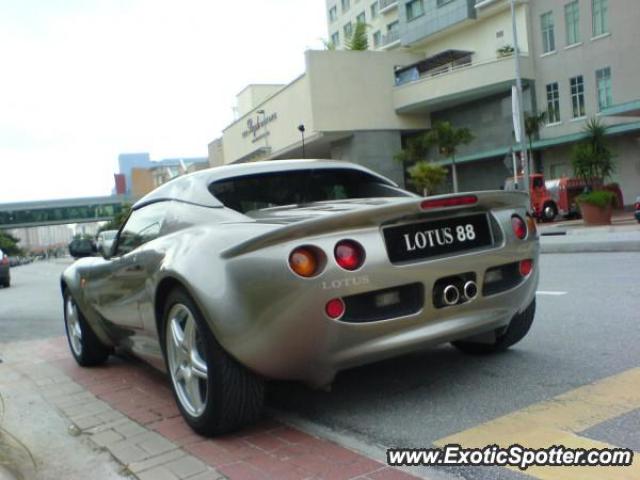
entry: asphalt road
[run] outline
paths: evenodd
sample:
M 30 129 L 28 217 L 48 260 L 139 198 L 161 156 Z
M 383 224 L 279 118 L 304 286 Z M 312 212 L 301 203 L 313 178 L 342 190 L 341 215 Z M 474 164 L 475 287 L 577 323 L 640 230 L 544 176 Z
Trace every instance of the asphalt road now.
M 40 261 L 17 267 L 11 268 L 11 288 L 0 288 L 0 343 L 5 342 L 43 338 L 64 335 L 64 326 L 62 316 L 62 303 L 59 279 L 64 268 L 73 261 L 69 258 L 46 261 Z
M 640 253 L 593 253 L 589 254 L 549 254 L 541 256 L 541 277 L 535 322 L 528 336 L 509 351 L 499 355 L 479 357 L 465 355 L 446 345 L 417 354 L 344 372 L 339 375 L 330 393 L 314 391 L 295 383 L 273 383 L 269 387 L 268 404 L 272 409 L 306 419 L 319 426 L 368 444 L 403 447 L 427 447 L 437 440 L 578 387 L 640 366 Z M 0 342 L 63 335 L 63 328 L 58 278 L 67 261 L 38 263 L 13 269 L 11 289 L 0 289 Z M 640 409 L 585 431 L 584 436 L 616 445 L 640 449 Z M 524 478 L 521 474 L 494 468 L 439 469 L 436 474 L 467 479 Z

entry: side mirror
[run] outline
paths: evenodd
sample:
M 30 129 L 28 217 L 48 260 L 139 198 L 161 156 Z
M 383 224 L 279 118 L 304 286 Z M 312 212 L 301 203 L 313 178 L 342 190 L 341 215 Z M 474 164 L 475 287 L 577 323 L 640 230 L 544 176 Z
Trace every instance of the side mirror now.
M 113 242 L 109 248 L 103 246 L 100 248 L 100 252 L 102 256 L 105 260 L 109 260 L 113 255 L 113 248 L 115 244 Z

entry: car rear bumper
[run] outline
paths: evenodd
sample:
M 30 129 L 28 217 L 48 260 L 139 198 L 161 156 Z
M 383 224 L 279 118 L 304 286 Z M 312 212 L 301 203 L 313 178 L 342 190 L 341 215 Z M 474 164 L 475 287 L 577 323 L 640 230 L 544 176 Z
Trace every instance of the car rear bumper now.
M 230 271 L 241 272 L 235 280 L 242 288 L 230 289 L 226 298 L 229 308 L 226 312 L 217 309 L 217 321 L 210 322 L 217 339 L 235 358 L 252 370 L 268 378 L 304 381 L 317 387 L 329 383 L 338 371 L 419 350 L 430 346 L 495 330 L 508 325 L 513 316 L 527 308 L 534 299 L 538 281 L 538 240 L 534 239 L 510 243 L 502 239 L 500 244 L 489 249 L 404 265 L 391 265 L 384 250 L 367 248 L 367 264 L 374 267 L 351 273 L 330 266 L 318 279 L 298 279 L 288 272 L 288 279 L 280 278 L 272 263 L 265 266 L 264 270 L 236 265 Z M 423 286 L 424 301 L 421 307 L 413 313 L 377 321 L 350 323 L 330 319 L 324 311 L 328 300 L 417 283 Z M 475 300 L 449 307 L 437 308 L 433 301 L 434 288 L 439 280 L 469 272 L 476 274 L 479 293 Z M 498 293 L 486 293 L 484 282 L 486 271 L 498 266 L 516 263 L 525 259 L 533 259 L 534 270 L 513 286 Z M 324 238 L 315 243 L 328 252 L 337 238 Z M 369 241 L 367 232 L 360 232 L 358 237 L 366 246 Z M 372 242 L 380 236 L 377 231 L 370 233 Z M 257 279 L 270 278 L 269 283 Z

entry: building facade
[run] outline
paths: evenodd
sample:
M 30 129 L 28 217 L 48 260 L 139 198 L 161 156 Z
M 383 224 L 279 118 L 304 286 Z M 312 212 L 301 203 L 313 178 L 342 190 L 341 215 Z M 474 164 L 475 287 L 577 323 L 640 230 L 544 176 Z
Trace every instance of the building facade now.
M 66 248 L 73 236 L 73 229 L 67 225 L 53 225 L 51 226 L 46 226 L 26 228 L 10 229 L 9 233 L 20 240 L 19 247 L 27 252 L 36 253 L 53 249 L 62 248 Z
M 587 118 L 600 118 L 609 126 L 608 132 L 618 165 L 614 180 L 620 183 L 628 204 L 640 193 L 638 130 L 640 70 L 629 57 L 640 45 L 640 36 L 634 26 L 640 22 L 640 12 L 634 0 L 516 0 L 515 15 L 519 56 L 515 55 L 510 1 L 501 0 L 326 0 L 328 34 L 337 51 L 306 51 L 306 72 L 286 86 L 248 86 L 238 97 L 238 117 L 210 147 L 210 164 L 219 164 L 306 156 L 347 160 L 366 165 L 402 183 L 405 168 L 393 159 L 408 139 L 429 129 L 434 122 L 443 121 L 471 129 L 475 140 L 459 149 L 457 156 L 459 184 L 463 190 L 499 189 L 513 172 L 512 152 L 518 149 L 514 137 L 511 93 L 518 61 L 523 81 L 525 112 L 532 115 L 547 111 L 546 123 L 531 139 L 535 159 L 532 166 L 549 178 L 572 174 L 570 159 L 571 146 L 584 137 L 583 130 Z M 367 52 L 344 51 L 356 22 L 366 22 L 371 50 Z M 447 166 L 451 162 L 432 150 L 427 159 Z
M 541 131 L 537 146 L 541 153 L 542 168 L 549 177 L 571 176 L 571 148 L 582 135 L 586 120 L 596 117 L 608 127 L 610 145 L 615 154 L 616 170 L 612 179 L 620 184 L 627 204 L 633 203 L 640 190 L 640 63 L 634 60 L 640 47 L 640 34 L 637 26 L 640 21 L 640 5 L 635 0 L 577 0 L 562 2 L 551 0 L 536 0 L 531 3 L 532 30 L 537 86 L 536 93 L 539 110 L 547 112 L 547 123 Z
M 204 157 L 190 158 L 175 158 L 152 161 L 148 153 L 119 154 L 119 165 L 120 171 L 116 176 L 116 189 L 119 193 L 124 187 L 124 193 L 134 199 L 140 198 L 159 186 L 175 177 L 210 167 L 209 159 Z

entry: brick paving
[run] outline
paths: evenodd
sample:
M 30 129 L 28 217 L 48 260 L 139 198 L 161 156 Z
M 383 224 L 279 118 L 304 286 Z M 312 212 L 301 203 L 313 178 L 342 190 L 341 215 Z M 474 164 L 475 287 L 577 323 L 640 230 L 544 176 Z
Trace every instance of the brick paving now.
M 233 480 L 343 479 L 372 480 L 405 480 L 417 478 L 333 443 L 268 418 L 240 432 L 213 439 L 204 438 L 194 433 L 182 419 L 176 406 L 168 381 L 165 376 L 136 360 L 113 357 L 105 366 L 88 369 L 78 367 L 69 352 L 65 338 L 21 343 L 17 368 L 31 377 L 49 401 L 74 423 L 79 431 L 89 436 L 96 446 L 106 449 L 125 467 L 127 473 L 142 480 L 174 480 L 178 479 L 201 480 L 227 478 Z

